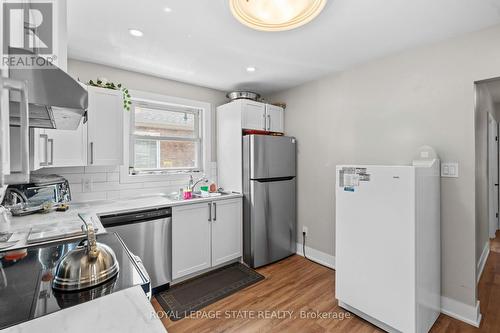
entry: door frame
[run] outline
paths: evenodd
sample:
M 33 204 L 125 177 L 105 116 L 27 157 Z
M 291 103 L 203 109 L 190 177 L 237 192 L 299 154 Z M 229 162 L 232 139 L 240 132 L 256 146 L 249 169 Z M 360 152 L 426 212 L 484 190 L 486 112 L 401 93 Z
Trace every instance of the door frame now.
M 499 229 L 499 207 L 500 203 L 499 198 L 499 170 L 498 157 L 499 159 L 498 123 L 489 111 L 488 113 L 487 138 L 487 150 L 488 186 L 488 216 L 489 226 L 488 230 L 489 238 L 491 239 L 495 238 L 496 231 Z

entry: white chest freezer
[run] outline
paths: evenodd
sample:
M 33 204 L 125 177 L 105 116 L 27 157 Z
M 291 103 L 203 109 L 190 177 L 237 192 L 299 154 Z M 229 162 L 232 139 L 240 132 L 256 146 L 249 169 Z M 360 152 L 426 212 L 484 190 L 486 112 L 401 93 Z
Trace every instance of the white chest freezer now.
M 337 166 L 336 193 L 336 294 L 340 306 L 356 314 L 389 332 L 428 332 L 440 313 L 440 164 L 438 158 L 433 160 L 414 162 L 414 166 L 373 166 L 347 165 Z

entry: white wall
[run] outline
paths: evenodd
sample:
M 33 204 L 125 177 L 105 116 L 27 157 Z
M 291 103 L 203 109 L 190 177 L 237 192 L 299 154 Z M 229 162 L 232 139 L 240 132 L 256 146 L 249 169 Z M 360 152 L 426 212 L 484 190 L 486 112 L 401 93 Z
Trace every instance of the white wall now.
M 500 26 L 491 29 L 379 59 L 338 74 L 329 76 L 271 96 L 272 101 L 285 101 L 288 105 L 285 116 L 287 134 L 298 137 L 298 232 L 306 224 L 309 229 L 308 246 L 334 256 L 335 206 L 334 190 L 336 165 L 345 163 L 374 164 L 409 164 L 418 147 L 425 144 L 435 147 L 443 161 L 457 161 L 460 165 L 460 178 L 442 179 L 442 291 L 444 296 L 471 306 L 476 304 L 476 276 L 475 175 L 474 119 L 474 81 L 500 76 Z
M 127 198 L 153 194 L 165 194 L 176 191 L 181 187 L 187 186 L 189 175 L 172 175 L 166 180 L 129 183 L 119 183 L 119 167 L 76 167 L 74 168 L 49 168 L 36 171 L 40 173 L 55 173 L 65 177 L 70 181 L 73 201 L 82 201 Z M 120 83 L 130 89 L 195 100 L 210 103 L 212 108 L 212 140 L 211 145 L 212 149 L 212 160 L 216 161 L 215 128 L 215 107 L 226 102 L 225 94 L 220 91 L 164 79 L 91 63 L 73 60 L 70 59 L 68 65 L 68 73 L 83 82 L 87 82 L 91 79 L 95 80 L 99 77 L 104 77 L 113 82 Z M 216 165 L 211 165 L 205 172 L 209 178 L 216 181 Z M 91 190 L 87 191 L 83 185 L 87 179 L 91 182 Z

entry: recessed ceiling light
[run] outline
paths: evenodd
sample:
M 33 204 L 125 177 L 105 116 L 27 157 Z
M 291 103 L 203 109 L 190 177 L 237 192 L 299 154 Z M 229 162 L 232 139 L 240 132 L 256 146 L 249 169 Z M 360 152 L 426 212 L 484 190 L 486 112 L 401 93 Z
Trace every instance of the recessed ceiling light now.
M 144 35 L 142 31 L 135 29 L 129 29 L 129 32 L 132 36 L 137 37 L 142 37 Z
M 254 29 L 264 31 L 282 31 L 296 28 L 305 24 L 317 17 L 326 5 L 327 0 L 274 0 L 260 1 L 238 0 L 229 0 L 231 9 L 233 16 L 243 24 Z
M 249 72 L 255 72 L 256 70 L 256 68 L 252 66 L 250 66 L 246 68 L 246 71 Z
M 164 12 L 168 13 L 172 12 L 172 9 L 168 7 L 165 7 L 164 10 Z

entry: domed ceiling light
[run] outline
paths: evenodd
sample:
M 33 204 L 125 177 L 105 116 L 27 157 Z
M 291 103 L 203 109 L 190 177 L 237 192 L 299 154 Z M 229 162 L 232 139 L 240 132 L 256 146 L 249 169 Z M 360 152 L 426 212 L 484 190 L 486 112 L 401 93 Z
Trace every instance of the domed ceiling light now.
M 318 16 L 326 5 L 327 0 L 229 0 L 231 10 L 236 19 L 245 25 L 256 30 L 267 31 L 281 31 L 290 30 L 301 26 L 309 22 Z

